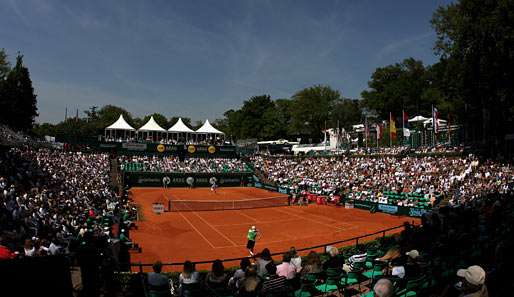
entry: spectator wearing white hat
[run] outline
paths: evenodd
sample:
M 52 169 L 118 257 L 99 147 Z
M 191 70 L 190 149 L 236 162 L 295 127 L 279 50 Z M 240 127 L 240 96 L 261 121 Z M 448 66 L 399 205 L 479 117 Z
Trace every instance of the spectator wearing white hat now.
M 460 297 L 488 297 L 488 292 L 487 288 L 485 284 L 486 272 L 481 267 L 477 265 L 473 265 L 465 269 L 459 269 L 457 272 L 457 276 L 461 278 L 461 281 L 456 285 L 457 289 L 461 292 Z
M 413 279 L 418 277 L 421 276 L 421 269 L 419 265 L 418 260 L 420 255 L 418 251 L 416 250 L 412 250 L 406 253 L 407 259 L 405 266 L 405 277 L 409 279 Z

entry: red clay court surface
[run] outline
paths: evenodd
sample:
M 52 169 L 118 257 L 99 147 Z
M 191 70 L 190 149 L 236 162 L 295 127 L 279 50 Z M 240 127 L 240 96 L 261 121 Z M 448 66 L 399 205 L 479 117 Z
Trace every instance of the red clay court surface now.
M 299 249 L 368 234 L 400 225 L 406 221 L 419 221 L 413 218 L 393 216 L 381 213 L 372 214 L 365 210 L 353 209 L 325 205 L 289 206 L 236 210 L 168 212 L 159 215 L 152 213 L 152 203 L 159 201 L 164 202 L 164 197 L 182 200 L 238 200 L 275 197 L 280 193 L 249 187 L 221 187 L 214 193 L 208 188 L 171 188 L 167 189 L 157 188 L 131 188 L 133 201 L 142 207 L 143 220 L 137 222 L 138 230 L 131 231 L 130 237 L 142 247 L 142 253 L 131 253 L 131 262 L 152 263 L 157 260 L 167 263 L 173 262 L 214 260 L 249 256 L 246 247 L 246 233 L 253 224 L 262 232 L 262 237 L 257 240 L 255 251 L 259 251 L 266 247 L 270 249 L 272 253 L 285 251 L 294 246 Z M 225 266 L 238 265 L 238 262 L 225 263 Z M 182 269 L 177 265 L 173 270 Z M 211 268 L 205 265 L 199 268 Z M 363 239 L 370 240 L 375 237 Z

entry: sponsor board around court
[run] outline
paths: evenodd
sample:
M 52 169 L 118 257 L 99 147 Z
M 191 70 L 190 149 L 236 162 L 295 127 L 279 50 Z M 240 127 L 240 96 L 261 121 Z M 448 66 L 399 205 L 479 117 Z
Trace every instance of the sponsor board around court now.
M 251 179 L 252 173 L 187 173 L 189 174 L 181 173 L 147 172 L 124 172 L 124 183 L 130 187 L 138 186 L 143 187 L 161 187 L 165 186 L 170 187 L 187 187 L 191 186 L 198 187 L 211 187 L 211 178 L 215 178 L 218 184 L 224 186 L 237 186 L 246 185 Z M 170 181 L 164 184 L 163 180 Z

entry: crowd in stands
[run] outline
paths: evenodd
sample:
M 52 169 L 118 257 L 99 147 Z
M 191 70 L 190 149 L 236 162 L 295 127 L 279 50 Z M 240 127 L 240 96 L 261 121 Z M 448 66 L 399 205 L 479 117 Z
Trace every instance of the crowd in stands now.
M 74 253 L 93 244 L 97 247 L 100 242 L 106 244 L 105 248 L 110 248 L 113 244 L 129 242 L 128 229 L 134 210 L 110 187 L 109 168 L 109 157 L 105 154 L 88 154 L 77 152 L 65 152 L 48 149 L 12 148 L 14 149 L 0 151 L 0 242 L 1 258 L 28 257 Z M 113 254 L 117 261 L 118 254 Z M 112 228 L 117 225 L 119 229 Z
M 513 166 L 489 161 L 480 161 L 470 154 L 468 157 L 415 157 L 411 156 L 399 157 L 390 156 L 368 157 L 338 156 L 334 157 L 286 158 L 267 158 L 260 156 L 253 157 L 254 168 L 262 175 L 264 181 L 296 191 L 305 190 L 312 193 L 328 195 L 336 193 L 346 195 L 353 199 L 381 202 L 386 198 L 384 192 L 389 191 L 397 193 L 421 193 L 432 202 L 435 194 L 449 195 L 455 203 L 471 200 L 486 193 L 505 193 L 513 190 L 514 176 Z M 408 205 L 410 201 L 406 199 L 398 202 Z
M 226 173 L 249 172 L 251 170 L 246 163 L 239 159 L 233 158 L 187 158 L 182 161 L 177 157 L 173 156 L 122 156 L 118 158 L 122 170 L 143 171 L 159 172 L 202 173 Z

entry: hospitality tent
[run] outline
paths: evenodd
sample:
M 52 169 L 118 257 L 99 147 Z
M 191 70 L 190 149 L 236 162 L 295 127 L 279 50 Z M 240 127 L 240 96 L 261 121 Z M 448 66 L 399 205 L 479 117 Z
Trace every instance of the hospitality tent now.
M 137 131 L 136 130 L 126 122 L 123 116 L 123 114 L 120 114 L 119 119 L 109 126 L 105 128 L 105 136 L 106 140 L 108 137 L 107 133 L 109 130 L 109 138 L 111 139 L 115 139 L 121 135 L 119 135 L 122 131 L 123 133 L 123 138 L 127 140 L 127 130 L 129 134 L 129 137 L 131 137 L 133 132 Z
M 141 133 L 142 138 L 145 140 L 149 140 L 153 141 L 158 140 L 160 140 L 156 138 L 160 136 L 161 140 L 162 138 L 162 134 L 167 132 L 166 131 L 166 130 L 157 124 L 154 119 L 152 115 L 147 122 L 147 123 L 142 126 L 142 127 L 138 129 L 138 133 Z M 146 136 L 145 138 L 145 134 L 146 132 Z
M 173 135 L 172 136 L 172 140 L 175 140 L 179 143 L 181 139 L 185 139 L 186 144 L 189 139 L 191 135 L 192 135 L 196 132 L 194 131 L 184 124 L 181 118 L 178 119 L 178 120 L 172 127 L 168 129 L 168 133 Z M 174 138 L 173 136 L 175 136 L 175 139 Z
M 429 119 L 420 115 L 416 116 L 408 120 L 409 124 L 410 123 L 424 122 Z
M 210 139 L 220 139 L 219 136 L 223 136 L 224 139 L 224 133 L 213 127 L 210 123 L 208 119 L 206 119 L 206 120 L 202 126 L 196 130 L 196 141 L 198 141 L 202 140 L 201 136 L 205 136 L 202 138 L 207 141 Z

